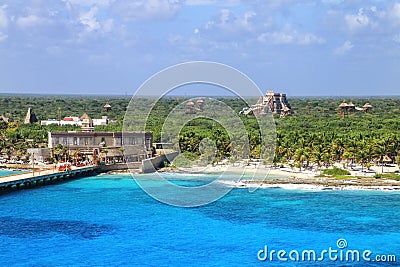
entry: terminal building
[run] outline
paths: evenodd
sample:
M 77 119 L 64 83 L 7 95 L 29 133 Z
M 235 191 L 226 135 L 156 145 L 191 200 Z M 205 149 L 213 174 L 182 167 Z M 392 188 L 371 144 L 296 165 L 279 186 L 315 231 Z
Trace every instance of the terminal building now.
M 94 121 L 85 113 L 80 119 L 80 123 L 82 130 L 81 132 L 76 131 L 60 132 L 48 132 L 48 148 L 51 149 L 56 148 L 59 144 L 68 149 L 67 150 L 69 155 L 77 154 L 89 160 L 94 161 L 99 158 L 110 159 L 114 161 L 137 162 L 152 156 L 153 136 L 152 132 L 94 132 Z
M 111 158 L 115 160 L 121 161 L 122 159 L 127 162 L 137 162 L 152 156 L 151 155 L 152 147 L 152 132 L 82 132 L 72 131 L 74 132 L 48 132 L 48 148 L 52 149 L 60 145 L 67 148 L 69 154 L 73 154 L 77 152 L 91 161 L 94 157 L 107 158 Z

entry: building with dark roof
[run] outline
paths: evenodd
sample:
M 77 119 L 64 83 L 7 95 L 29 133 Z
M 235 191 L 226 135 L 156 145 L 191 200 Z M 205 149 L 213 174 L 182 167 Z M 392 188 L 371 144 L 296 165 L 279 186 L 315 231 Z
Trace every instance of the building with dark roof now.
M 90 159 L 95 155 L 100 155 L 100 153 L 104 153 L 108 156 L 117 157 L 115 156 L 124 157 L 125 161 L 133 162 L 140 161 L 150 156 L 151 155 L 153 132 L 78 132 L 74 131 L 72 132 L 48 132 L 48 148 L 52 149 L 60 145 L 67 148 L 70 154 L 75 153 L 78 149 L 80 154 Z

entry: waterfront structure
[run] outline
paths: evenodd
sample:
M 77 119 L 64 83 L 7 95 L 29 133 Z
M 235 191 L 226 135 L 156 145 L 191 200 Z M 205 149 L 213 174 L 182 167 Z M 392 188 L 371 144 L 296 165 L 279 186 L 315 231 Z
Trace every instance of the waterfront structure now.
M 29 107 L 27 113 L 27 114 L 24 121 L 25 124 L 32 124 L 38 122 L 38 120 L 33 110 L 33 108 Z
M 120 161 L 123 159 L 128 162 L 136 162 L 151 156 L 152 142 L 153 137 L 152 132 L 93 132 L 89 131 L 85 132 L 69 131 L 71 132 L 48 132 L 48 148 L 52 149 L 60 145 L 67 148 L 69 154 L 74 154 L 78 153 L 90 160 L 94 161 L 97 157 L 102 156 L 106 159 L 112 159 L 115 161 Z
M 273 92 L 275 91 L 267 91 L 266 95 L 259 98 L 257 103 L 251 106 L 251 112 L 256 115 L 264 115 L 269 113 L 282 115 L 280 116 L 284 117 L 293 114 L 293 111 L 286 97 L 286 94 L 278 93 Z M 245 112 L 250 113 L 247 109 Z

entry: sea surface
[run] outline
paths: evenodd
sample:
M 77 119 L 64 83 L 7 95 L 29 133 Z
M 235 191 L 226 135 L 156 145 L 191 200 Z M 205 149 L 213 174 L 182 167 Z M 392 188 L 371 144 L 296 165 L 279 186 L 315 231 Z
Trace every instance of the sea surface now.
M 101 175 L 50 186 L 20 191 L 0 196 L 0 266 L 400 266 L 400 192 L 359 191 L 304 191 L 273 188 L 250 192 L 244 188 L 234 189 L 224 197 L 211 204 L 196 208 L 183 208 L 170 206 L 159 202 L 148 196 L 128 175 Z M 350 261 L 340 260 L 340 253 L 345 255 L 347 250 L 371 251 L 370 260 L 379 255 L 396 255 L 397 262 Z M 338 259 L 332 261 L 325 254 L 323 262 L 301 261 L 301 254 L 305 250 L 314 250 L 319 258 L 321 252 L 330 248 L 337 251 Z M 183 185 L 203 184 L 201 177 L 178 178 L 177 183 Z M 286 261 L 278 261 L 276 252 L 271 260 L 269 256 L 271 250 L 286 250 Z M 288 259 L 288 254 L 291 250 L 300 252 L 299 262 Z M 262 259 L 266 245 L 268 249 L 268 258 L 264 261 L 259 261 L 257 253 Z M 152 186 L 161 186 L 155 180 Z
M 12 175 L 21 173 L 21 171 L 17 170 L 4 169 L 0 169 L 0 177 Z

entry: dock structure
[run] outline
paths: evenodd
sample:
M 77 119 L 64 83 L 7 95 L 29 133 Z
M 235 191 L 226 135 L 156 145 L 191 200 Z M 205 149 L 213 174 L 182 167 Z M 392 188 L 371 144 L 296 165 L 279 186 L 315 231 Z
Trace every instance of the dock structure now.
M 16 175 L 8 176 L 0 178 L 0 193 L 3 193 L 24 188 L 31 188 L 37 186 L 41 186 L 79 178 L 92 175 L 98 173 L 99 167 L 97 166 L 91 166 L 87 167 L 83 167 L 75 169 L 69 171 L 65 171 L 59 172 L 51 170 L 46 170 L 38 172 L 28 172 Z
M 139 173 L 151 173 L 164 166 L 164 162 L 170 162 L 177 156 L 179 152 L 173 152 L 164 154 L 138 162 L 118 163 L 106 165 L 105 164 L 93 166 L 78 167 L 74 167 L 75 169 L 63 171 L 59 171 L 55 169 L 50 169 L 38 171 L 31 171 L 9 176 L 0 177 L 0 194 L 6 193 L 18 190 L 54 184 L 68 181 L 90 176 L 94 176 L 101 173 L 106 173 L 112 171 L 127 171 Z

